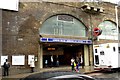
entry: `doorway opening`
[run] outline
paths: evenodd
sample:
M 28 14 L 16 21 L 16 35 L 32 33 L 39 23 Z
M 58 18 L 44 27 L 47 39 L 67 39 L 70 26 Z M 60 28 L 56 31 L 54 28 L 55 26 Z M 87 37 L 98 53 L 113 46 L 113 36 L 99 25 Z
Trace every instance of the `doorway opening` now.
M 44 46 L 43 51 L 43 67 L 48 67 L 63 66 L 67 66 L 71 65 L 71 58 L 74 57 L 76 59 L 77 56 L 80 60 L 82 60 L 84 64 L 84 45 L 82 44 L 64 44 L 60 45 L 62 44 L 52 45 L 51 44 L 48 46 Z

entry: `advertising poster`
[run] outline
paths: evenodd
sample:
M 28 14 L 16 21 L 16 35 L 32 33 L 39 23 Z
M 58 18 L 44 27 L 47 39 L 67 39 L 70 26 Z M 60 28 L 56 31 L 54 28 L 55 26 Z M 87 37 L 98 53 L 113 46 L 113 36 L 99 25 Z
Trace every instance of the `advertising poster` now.
M 25 55 L 20 55 L 18 56 L 12 56 L 12 65 L 25 65 Z
M 34 60 L 35 58 L 35 56 L 33 55 L 28 55 L 28 65 L 30 65 L 30 61 Z M 32 58 L 33 58 L 33 59 L 32 60 Z
M 6 60 L 7 58 L 8 60 L 8 56 L 1 56 L 1 65 L 3 65 Z
M 18 11 L 19 0 L 0 0 L 0 9 L 4 9 L 11 10 Z

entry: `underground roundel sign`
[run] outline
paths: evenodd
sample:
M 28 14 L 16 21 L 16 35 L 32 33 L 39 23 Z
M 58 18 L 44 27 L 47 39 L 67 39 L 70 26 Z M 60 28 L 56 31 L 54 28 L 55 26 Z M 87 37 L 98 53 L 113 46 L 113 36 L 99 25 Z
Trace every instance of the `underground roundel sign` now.
M 101 35 L 102 31 L 100 28 L 96 27 L 95 29 L 94 27 L 93 34 L 94 36 L 98 36 Z

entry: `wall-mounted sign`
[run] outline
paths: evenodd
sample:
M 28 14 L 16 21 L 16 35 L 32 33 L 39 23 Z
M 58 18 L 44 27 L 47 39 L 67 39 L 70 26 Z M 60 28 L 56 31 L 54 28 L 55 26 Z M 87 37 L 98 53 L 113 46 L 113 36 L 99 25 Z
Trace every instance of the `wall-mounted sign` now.
M 56 49 L 54 48 L 50 48 L 52 47 L 46 49 L 48 50 L 52 50 L 52 51 Z
M 93 34 L 94 36 L 98 36 L 101 35 L 102 31 L 101 29 L 96 27 L 95 29 L 94 27 Z
M 8 56 L 1 56 L 1 65 L 3 65 L 6 60 L 7 58 L 8 60 Z
M 30 65 L 30 62 L 34 60 L 35 60 L 35 56 L 33 55 L 28 55 L 28 65 Z
M 12 65 L 25 65 L 25 55 L 19 55 L 17 56 L 12 56 Z
M 70 39 L 58 38 L 40 38 L 40 42 L 58 42 L 71 43 L 77 43 L 88 44 L 92 44 L 92 41 L 90 40 L 84 40 L 74 39 Z
M 4 9 L 11 10 L 18 11 L 19 0 L 0 0 L 0 9 Z

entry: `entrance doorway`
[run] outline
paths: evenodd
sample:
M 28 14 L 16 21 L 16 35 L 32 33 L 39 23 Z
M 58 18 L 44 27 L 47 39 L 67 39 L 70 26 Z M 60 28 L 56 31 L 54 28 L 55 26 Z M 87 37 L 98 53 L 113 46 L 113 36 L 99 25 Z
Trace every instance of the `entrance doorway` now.
M 66 66 L 71 65 L 71 58 L 74 57 L 76 59 L 77 56 L 81 61 L 81 56 L 82 54 L 83 63 L 84 61 L 83 57 L 84 59 L 84 45 L 80 44 L 64 44 L 60 45 L 62 44 L 58 44 L 56 45 L 47 46 L 45 47 L 44 45 L 43 52 L 43 67 L 49 67 L 62 66 Z M 51 48 L 55 48 L 53 50 L 49 49 Z
M 67 65 L 70 65 L 71 63 L 71 58 L 73 57 L 75 59 L 78 57 L 80 61 L 82 60 L 84 63 L 84 58 L 83 60 L 84 56 L 84 47 L 83 46 L 85 45 L 80 45 L 76 46 L 66 47 L 64 50 L 64 59 L 62 59 L 66 62 L 63 62 Z M 81 58 L 82 58 L 83 59 L 81 59 Z
M 83 55 L 84 58 L 84 43 L 85 44 L 91 44 L 91 41 L 88 40 L 83 40 L 85 39 L 82 37 L 86 37 L 86 39 L 87 39 L 87 35 L 86 32 L 87 34 L 88 29 L 83 23 L 83 22 L 76 18 L 71 15 L 65 14 L 58 14 L 60 15 L 50 16 L 50 18 L 46 19 L 46 21 L 41 25 L 39 30 L 39 34 L 41 38 L 40 37 L 43 46 L 43 53 L 42 51 L 43 59 L 40 61 L 43 61 L 43 66 L 45 66 L 47 64 L 49 66 L 51 65 L 51 61 L 52 59 L 50 58 L 53 58 L 53 66 L 56 65 L 57 58 L 59 61 L 59 65 L 70 65 L 70 61 L 72 57 L 76 58 L 76 56 L 78 56 Z M 50 38 L 45 38 L 47 37 L 52 37 Z M 76 39 L 73 38 L 77 37 L 76 38 Z M 52 43 L 52 47 L 51 45 Z M 72 39 L 69 39 L 70 38 Z M 84 59 L 83 60 L 84 62 Z

